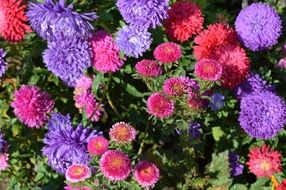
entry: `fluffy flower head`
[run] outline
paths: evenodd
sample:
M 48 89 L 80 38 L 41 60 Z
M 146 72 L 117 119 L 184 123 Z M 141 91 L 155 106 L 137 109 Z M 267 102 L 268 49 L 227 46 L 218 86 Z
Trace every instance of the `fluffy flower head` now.
M 241 41 L 244 45 L 246 47 L 253 51 L 258 51 L 270 48 L 274 45 L 278 43 L 278 39 L 282 32 L 282 22 L 277 12 L 269 5 L 265 3 L 253 3 L 247 7 L 242 10 L 237 17 L 235 23 L 235 28 Z
M 197 77 L 203 80 L 214 81 L 216 81 L 220 79 L 222 75 L 222 65 L 216 61 L 215 60 L 207 59 L 203 59 L 199 61 L 198 61 L 195 66 L 195 71 L 194 71 Z
M 6 57 L 6 52 L 2 49 L 0 47 L 0 77 L 2 77 L 6 71 L 7 70 L 7 66 L 8 66 L 4 59 L 5 55 Z
M 201 134 L 201 133 L 200 129 L 202 128 L 201 124 L 195 121 L 194 121 L 190 123 L 189 128 L 189 134 L 194 138 L 198 138 Z
M 102 156 L 99 162 L 100 168 L 100 170 L 104 176 L 110 180 L 114 181 L 118 181 L 123 180 L 128 177 L 131 171 L 131 162 L 128 156 L 122 152 L 117 150 L 108 150 L 110 151 L 106 151 Z
M 182 1 L 178 1 L 173 4 L 172 5 L 170 10 L 168 10 L 168 17 L 164 22 L 164 26 L 166 30 L 167 35 L 173 39 L 177 40 L 181 42 L 185 42 L 186 41 L 194 35 L 201 31 L 203 27 L 204 18 L 203 18 L 201 9 L 198 5 L 192 2 Z
M 222 94 L 218 93 L 213 94 L 210 98 L 211 98 L 209 103 L 209 107 L 210 106 L 212 111 L 217 111 L 224 107 L 225 103 L 224 105 L 224 100 L 225 98 Z
M 89 77 L 84 75 L 85 76 L 83 76 L 79 79 L 76 81 L 76 84 L 74 92 L 75 95 L 79 95 L 88 91 L 92 88 L 93 79 Z
M 146 59 L 144 59 L 140 61 L 135 65 L 135 68 L 138 74 L 145 77 L 157 77 L 161 75 L 163 71 L 159 64 L 155 61 Z
M 150 162 L 146 161 L 139 161 L 141 162 L 137 163 L 134 169 L 134 175 L 135 179 L 139 185 L 140 184 L 143 187 L 151 187 L 155 185 L 158 181 L 160 177 L 160 172 L 156 165 Z
M 128 124 L 129 123 L 121 122 L 116 122 L 112 127 L 109 132 L 110 139 L 118 143 L 125 143 L 132 142 L 136 137 L 136 132 L 135 128 Z
M 231 170 L 231 176 L 238 176 L 242 174 L 243 172 L 244 167 L 241 163 L 240 165 L 239 159 L 239 155 L 235 153 L 231 152 L 229 154 L 229 162 Z
M 109 142 L 107 139 L 102 136 L 96 136 L 92 138 L 88 143 L 87 148 L 88 152 L 92 155 L 101 155 L 108 150 Z
M 66 179 L 70 182 L 75 183 L 86 180 L 87 178 L 91 177 L 91 170 L 88 166 L 81 164 L 74 164 L 70 166 L 69 166 L 66 171 L 65 173 Z
M 154 51 L 154 55 L 155 59 L 161 63 L 170 63 L 178 61 L 182 56 L 182 52 L 181 47 L 177 44 L 173 42 L 166 42 L 157 46 Z
M 48 115 L 52 110 L 54 106 L 54 100 L 52 100 L 49 94 L 45 92 L 43 92 L 36 86 L 24 85 L 14 93 L 14 99 L 11 105 L 14 109 L 14 113 L 20 121 L 29 127 L 34 128 L 38 128 L 43 126 L 48 119 Z
M 250 171 L 258 177 L 271 177 L 274 173 L 281 172 L 281 153 L 275 150 L 271 150 L 270 147 L 264 144 L 262 147 L 255 147 L 251 149 L 248 155 L 249 159 L 250 160 L 246 163 L 248 166 Z
M 9 156 L 8 158 L 9 154 L 5 153 L 0 153 L 0 171 L 6 170 L 9 166 L 9 162 L 8 164 L 9 160 Z
M 162 119 L 166 117 L 168 117 L 172 115 L 174 111 L 174 102 L 165 96 L 160 93 L 156 92 L 157 93 L 154 93 L 148 98 L 147 103 L 147 110 L 149 114 L 153 115 Z

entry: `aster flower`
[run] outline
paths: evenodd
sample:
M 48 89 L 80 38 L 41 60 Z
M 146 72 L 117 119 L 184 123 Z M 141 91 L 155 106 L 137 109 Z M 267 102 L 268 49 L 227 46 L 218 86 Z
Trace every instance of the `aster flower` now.
M 17 42 L 23 40 L 25 36 L 25 33 L 31 32 L 31 28 L 25 23 L 27 21 L 27 17 L 25 14 L 26 5 L 21 5 L 23 4 L 22 0 L 2 0 L 0 6 L 0 37 L 2 37 L 6 40 L 14 42 Z
M 178 77 L 172 77 L 164 81 L 163 88 L 163 92 L 169 96 L 182 96 L 185 94 L 192 94 L 196 93 L 199 89 L 199 86 L 197 82 L 192 79 L 188 77 L 182 76 Z
M 221 64 L 214 60 L 208 59 L 202 59 L 195 64 L 195 68 L 194 72 L 197 77 L 203 80 L 214 81 L 216 81 L 220 79 L 222 75 L 222 70 L 223 72 L 222 66 Z
M 195 37 L 194 41 L 196 45 L 193 47 L 194 51 L 194 55 L 197 60 L 203 59 L 203 58 L 207 59 L 211 57 L 214 52 L 219 48 L 226 45 L 237 45 L 238 43 L 237 37 L 235 31 L 229 26 L 225 24 L 217 23 L 215 24 L 209 25 L 208 28 L 202 31 Z
M 168 0 L 117 0 L 116 6 L 117 6 L 124 20 L 128 23 L 138 27 L 138 26 L 147 28 L 151 27 L 154 28 L 162 22 L 162 20 L 166 19 L 167 17 L 168 4 Z
M 96 136 L 94 137 L 88 142 L 87 147 L 88 152 L 92 155 L 101 155 L 108 150 L 109 142 L 107 139 L 102 136 Z
M 170 63 L 178 61 L 182 56 L 182 52 L 181 47 L 177 44 L 173 42 L 166 42 L 157 46 L 154 51 L 154 55 L 155 59 L 161 63 L 165 64 L 166 63 Z
M 129 123 L 121 122 L 116 122 L 112 127 L 109 132 L 110 139 L 118 143 L 125 143 L 132 142 L 136 137 L 136 132 L 135 128 L 128 124 Z
M 231 176 L 238 176 L 242 174 L 243 172 L 244 167 L 241 163 L 240 165 L 239 159 L 239 155 L 233 152 L 230 152 L 229 155 L 229 162 L 231 170 Z
M 203 99 L 197 94 L 191 94 L 193 95 L 189 95 L 187 101 L 188 106 L 192 109 L 195 110 L 199 110 L 203 109 L 206 105 L 206 101 Z
M 4 138 L 4 136 L 2 132 L 0 132 L 0 153 L 2 153 L 7 152 L 8 148 L 8 143 L 7 142 Z
M 237 17 L 235 23 L 235 28 L 238 35 L 241 41 L 244 45 L 246 47 L 253 51 L 258 51 L 267 49 L 278 43 L 278 39 L 282 32 L 282 22 L 277 12 L 269 5 L 265 3 L 253 3 L 242 10 Z
M 6 71 L 7 70 L 7 66 L 8 66 L 4 59 L 5 55 L 6 57 L 6 52 L 2 49 L 0 47 L 0 77 L 2 77 Z
M 8 164 L 9 160 L 9 154 L 5 153 L 0 153 L 0 172 L 7 169 L 9 166 L 9 162 Z
M 251 148 L 251 149 L 248 154 L 249 160 L 246 164 L 248 165 L 250 172 L 254 174 L 258 177 L 270 177 L 275 173 L 281 172 L 281 157 L 282 159 L 281 153 L 275 150 L 271 150 L 270 147 L 264 144 L 262 147 L 257 147 Z
M 201 134 L 200 130 L 201 128 L 201 124 L 195 121 L 194 121 L 190 123 L 189 128 L 189 134 L 194 138 L 198 138 Z
M 80 37 L 85 38 L 90 36 L 93 29 L 93 27 L 89 22 L 98 18 L 94 12 L 86 13 L 78 13 L 72 10 L 74 5 L 66 5 L 65 0 L 60 0 L 56 3 L 52 0 L 44 0 L 43 3 L 30 3 L 27 14 L 29 18 L 30 23 L 33 29 L 43 38 L 47 40 L 54 40 L 59 38 L 59 36 L 75 38 L 73 37 Z
M 160 172 L 156 165 L 150 162 L 146 161 L 139 161 L 141 162 L 137 163 L 134 169 L 134 176 L 137 183 L 143 187 L 153 187 L 158 181 L 160 177 Z
M 108 72 L 114 72 L 118 70 L 122 67 L 124 63 L 120 56 L 119 57 L 120 51 L 113 39 L 111 35 L 107 34 L 105 31 L 101 30 L 96 32 L 95 32 L 90 40 L 92 48 L 93 57 L 92 62 L 93 66 L 97 71 L 105 73 Z
M 247 78 L 246 81 L 241 84 L 236 88 L 235 87 L 234 92 L 237 98 L 240 99 L 245 96 L 253 92 L 271 91 L 272 91 L 273 93 L 275 88 L 271 85 L 267 84 L 267 82 L 260 77 L 259 74 L 251 73 L 250 73 Z
M 117 32 L 115 41 L 120 49 L 122 51 L 128 56 L 137 58 L 140 56 L 149 49 L 152 42 L 151 34 L 145 28 L 141 27 L 127 26 L 125 26 Z
M 221 94 L 220 93 L 216 93 L 214 94 L 209 98 L 211 98 L 209 103 L 209 107 L 210 106 L 212 111 L 217 111 L 223 108 L 225 104 L 224 105 L 224 101 L 225 97 Z
M 160 118 L 161 119 L 168 117 L 172 115 L 174 111 L 174 102 L 165 96 L 160 93 L 156 92 L 157 93 L 154 93 L 148 98 L 147 103 L 147 112 L 150 114 Z
M 48 123 L 48 130 L 43 141 L 45 145 L 43 149 L 42 148 L 43 155 L 48 157 L 48 162 L 50 166 L 58 172 L 64 174 L 67 168 L 73 164 L 83 164 L 88 165 L 91 159 L 87 152 L 87 144 L 93 136 L 102 134 L 90 128 L 85 128 L 80 124 L 75 128 L 72 127 L 71 121 L 69 115 L 65 116 L 58 113 L 53 113 Z
M 286 180 L 284 179 L 279 185 L 276 189 L 277 190 L 286 190 Z
M 117 150 L 108 150 L 102 155 L 99 162 L 100 170 L 105 177 L 110 180 L 115 181 L 120 181 L 126 179 L 129 175 L 131 171 L 131 162 L 128 156 L 122 152 Z
M 92 88 L 93 79 L 89 77 L 84 75 L 85 76 L 83 76 L 79 79 L 76 81 L 76 84 L 74 92 L 75 95 L 79 95 L 88 91 Z
M 283 99 L 272 92 L 268 91 L 264 91 L 262 92 L 252 93 L 246 96 L 242 97 L 240 105 L 239 121 L 240 125 L 245 132 L 249 135 L 254 138 L 264 139 L 268 139 L 272 138 L 278 134 L 282 130 L 286 123 L 286 107 L 285 103 Z
M 76 85 L 76 81 L 84 74 L 84 70 L 91 66 L 91 53 L 88 41 L 84 40 L 80 38 L 75 38 L 69 39 L 65 38 L 63 39 L 49 42 L 48 47 L 43 54 L 43 59 L 46 66 L 52 73 L 59 77 L 69 86 L 73 87 Z
M 81 187 L 76 187 L 69 185 L 68 185 L 64 187 L 64 190 L 91 190 L 93 189 L 87 186 Z
M 86 115 L 86 117 L 92 121 L 96 122 L 100 120 L 102 114 L 103 106 L 101 103 L 97 102 L 94 95 L 88 91 L 74 96 L 75 104 L 75 106 L 79 109 L 80 113 L 84 112 Z
M 20 121 L 29 127 L 33 128 L 37 128 L 41 127 L 45 124 L 48 119 L 48 115 L 52 110 L 54 106 L 54 100 L 52 100 L 49 94 L 45 92 L 42 92 L 39 87 L 36 86 L 24 85 L 14 93 L 14 99 L 11 105 L 14 109 L 14 113 Z
M 277 67 L 284 70 L 286 69 L 286 58 L 285 57 L 281 59 L 280 59 L 278 63 L 276 64 L 276 68 Z
M 198 5 L 192 2 L 182 1 L 178 1 L 171 5 L 171 9 L 166 13 L 168 13 L 168 17 L 164 22 L 164 26 L 166 30 L 167 35 L 173 39 L 177 40 L 181 42 L 185 42 L 186 41 L 194 35 L 201 31 L 203 27 L 204 18 L 203 18 L 201 9 Z
M 72 164 L 72 165 L 68 167 L 65 173 L 66 178 L 69 182 L 76 183 L 82 181 L 84 181 L 90 177 L 91 177 L 91 169 L 87 166 L 83 164 Z
M 138 74 L 145 77 L 157 77 L 161 75 L 163 71 L 159 64 L 152 60 L 144 59 L 140 61 L 135 65 L 135 68 Z

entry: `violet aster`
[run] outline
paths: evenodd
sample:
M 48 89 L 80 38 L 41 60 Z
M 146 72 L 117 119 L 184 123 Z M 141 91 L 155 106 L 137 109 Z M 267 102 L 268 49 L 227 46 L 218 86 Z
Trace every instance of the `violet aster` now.
M 47 156 L 49 165 L 58 172 L 63 174 L 70 165 L 75 164 L 89 164 L 91 158 L 88 154 L 87 149 L 87 144 L 91 138 L 95 136 L 101 134 L 96 131 L 89 128 L 84 128 L 80 123 L 77 127 L 73 128 L 69 115 L 65 116 L 58 113 L 53 113 L 48 123 L 48 130 L 43 141 L 45 145 L 43 149 L 42 148 L 43 155 Z
M 230 152 L 229 155 L 229 162 L 231 170 L 231 176 L 238 176 L 242 174 L 244 167 L 239 161 L 239 155 L 233 152 Z
M 274 92 L 268 91 L 264 91 L 260 92 L 254 92 L 242 97 L 240 104 L 239 122 L 242 129 L 250 136 L 254 138 L 263 139 L 268 139 L 272 138 L 278 134 L 282 130 L 286 123 L 286 108 L 285 101 L 281 97 L 277 96 Z
M 212 111 L 217 111 L 224 107 L 225 103 L 224 105 L 224 101 L 225 97 L 222 94 L 218 93 L 213 94 L 210 98 L 210 100 L 209 105 Z
M 263 80 L 259 74 L 251 73 L 250 73 L 247 78 L 245 82 L 240 85 L 236 88 L 234 90 L 235 96 L 239 99 L 244 96 L 249 94 L 253 92 L 268 91 L 274 91 L 275 89 L 275 87 L 271 85 L 270 85 L 264 80 Z
M 162 22 L 162 20 L 166 19 L 167 17 L 168 4 L 168 0 L 117 0 L 116 4 L 124 20 L 128 23 L 137 26 L 142 26 L 146 28 L 150 27 L 154 28 Z
M 73 4 L 67 5 L 64 0 L 60 0 L 56 3 L 52 0 L 44 0 L 43 3 L 30 3 L 28 8 L 27 15 L 29 19 L 31 25 L 34 30 L 43 38 L 47 40 L 50 39 L 56 39 L 60 36 L 71 37 L 78 36 L 85 37 L 89 37 L 94 27 L 89 23 L 97 18 L 96 13 L 92 12 L 88 13 L 79 13 L 72 11 L 73 7 Z
M 137 58 L 140 56 L 149 49 L 152 42 L 151 34 L 145 28 L 141 27 L 136 27 L 129 25 L 131 26 L 125 26 L 118 31 L 116 35 L 116 42 L 121 51 L 122 51 L 128 56 Z
M 81 38 L 64 38 L 60 40 L 51 41 L 48 43 L 48 47 L 43 54 L 43 59 L 46 66 L 52 73 L 59 77 L 69 86 L 74 87 L 78 79 L 84 74 L 84 70 L 91 66 L 91 50 L 89 42 Z
M 253 3 L 242 10 L 237 17 L 235 23 L 235 28 L 238 35 L 241 41 L 244 45 L 246 47 L 253 51 L 258 51 L 267 49 L 278 43 L 277 41 L 281 34 L 282 30 L 282 23 L 280 18 L 277 12 L 269 5 L 265 3 Z
M 4 139 L 4 136 L 2 132 L 0 130 L 0 153 L 4 153 L 7 152 L 8 145 L 7 141 Z
M 194 121 L 190 123 L 189 128 L 189 134 L 194 138 L 198 138 L 201 134 L 200 130 L 201 128 L 201 124 L 195 121 Z
M 0 47 L 0 77 L 2 77 L 6 71 L 7 69 L 7 64 L 4 59 L 5 55 L 6 57 L 6 52 L 2 49 Z

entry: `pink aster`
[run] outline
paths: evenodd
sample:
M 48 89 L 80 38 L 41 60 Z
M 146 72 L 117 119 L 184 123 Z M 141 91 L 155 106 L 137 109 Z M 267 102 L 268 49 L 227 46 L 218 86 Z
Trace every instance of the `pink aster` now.
M 151 187 L 155 185 L 155 183 L 157 183 L 160 177 L 160 172 L 156 165 L 150 162 L 146 161 L 141 161 L 135 166 L 134 171 L 134 176 L 136 181 L 143 187 Z
M 8 158 L 9 154 L 5 153 L 0 153 L 0 171 L 2 171 L 8 168 L 9 164 L 8 162 L 9 160 L 9 156 Z
M 118 181 L 123 180 L 128 177 L 131 171 L 131 162 L 128 156 L 122 152 L 117 150 L 108 150 L 101 157 L 99 162 L 100 170 L 104 176 L 110 180 L 114 181 Z
M 102 136 L 96 136 L 94 137 L 88 142 L 87 147 L 88 152 L 92 155 L 100 155 L 107 151 L 108 150 L 109 142 L 107 139 Z
M 208 59 L 202 59 L 196 63 L 195 67 L 195 71 L 194 71 L 196 76 L 201 79 L 204 80 L 212 81 L 216 81 L 220 79 L 222 75 L 222 65 L 218 62 L 214 60 Z
M 90 178 L 92 173 L 90 168 L 88 166 L 81 164 L 74 164 L 70 166 L 69 166 L 66 171 L 65 173 L 66 179 L 70 182 L 75 183 L 86 180 L 86 179 Z
M 174 111 L 174 102 L 165 96 L 160 93 L 156 92 L 157 93 L 154 93 L 148 98 L 147 103 L 147 112 L 152 115 L 153 115 L 162 119 L 166 117 L 168 117 L 172 115 Z
M 74 94 L 78 95 L 83 93 L 91 89 L 92 87 L 93 79 L 87 76 L 82 76 L 81 78 L 77 80 L 75 89 Z
M 170 63 L 178 61 L 182 56 L 182 52 L 181 47 L 177 44 L 173 42 L 166 42 L 157 46 L 154 51 L 154 55 L 155 59 L 159 61 L 161 63 Z
M 199 95 L 195 94 L 191 94 L 188 98 L 187 102 L 190 108 L 195 110 L 199 110 L 204 108 L 206 104 L 206 101 L 202 99 Z
M 118 48 L 111 35 L 107 34 L 105 31 L 101 30 L 96 32 L 95 32 L 93 36 L 90 41 L 91 41 L 93 57 L 93 65 L 96 70 L 103 73 L 112 72 L 118 71 L 123 65 L 124 63 L 122 59 L 120 57 L 120 49 Z
M 188 77 L 182 76 L 178 77 L 173 77 L 166 80 L 165 81 L 163 85 L 163 92 L 169 96 L 181 96 L 185 94 L 192 93 L 194 93 L 199 90 L 199 87 L 197 82 L 192 79 Z
M 264 144 L 262 147 L 255 147 L 251 149 L 248 155 L 249 159 L 250 160 L 246 163 L 249 167 L 249 170 L 258 177 L 270 177 L 275 173 L 281 172 L 281 157 L 282 159 L 281 153 L 275 150 L 271 150 L 270 147 Z
M 38 128 L 44 125 L 45 123 L 48 119 L 48 115 L 52 110 L 54 106 L 54 100 L 52 100 L 49 94 L 45 92 L 43 92 L 36 86 L 24 85 L 14 93 L 14 99 L 11 105 L 14 109 L 14 113 L 21 122 L 22 122 L 29 127 L 34 128 Z
M 135 68 L 138 74 L 145 77 L 157 77 L 161 75 L 162 75 L 162 69 L 158 63 L 152 60 L 144 59 L 143 60 L 138 62 L 135 66 Z
M 98 103 L 95 98 L 93 94 L 89 92 L 87 92 L 77 95 L 75 95 L 74 98 L 76 104 L 75 105 L 80 111 L 82 114 L 83 110 L 89 120 L 96 122 L 100 120 L 102 113 L 100 112 L 104 109 L 103 108 L 102 104 Z
M 132 142 L 136 137 L 136 132 L 135 128 L 128 124 L 129 123 L 121 122 L 116 122 L 112 127 L 109 132 L 110 139 L 118 143 L 125 143 Z

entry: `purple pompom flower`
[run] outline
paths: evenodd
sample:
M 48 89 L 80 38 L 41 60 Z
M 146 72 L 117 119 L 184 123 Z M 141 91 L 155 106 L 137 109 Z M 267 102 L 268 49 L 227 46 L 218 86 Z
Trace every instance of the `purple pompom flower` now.
M 224 105 L 224 101 L 225 97 L 222 94 L 218 93 L 213 94 L 210 98 L 210 100 L 209 105 L 212 111 L 217 111 L 224 107 L 225 103 Z
M 42 151 L 44 155 L 48 157 L 48 162 L 52 167 L 54 169 L 58 172 L 64 174 L 67 168 L 73 164 L 84 164 L 88 165 L 91 159 L 87 151 L 87 144 L 91 138 L 97 135 L 102 135 L 96 131 L 89 128 L 85 128 L 80 124 L 75 128 L 72 127 L 71 121 L 69 116 L 64 116 L 57 113 L 53 113 L 48 124 L 49 131 L 47 132 L 43 141 L 45 145 Z
M 44 3 L 30 3 L 28 8 L 27 15 L 29 19 L 31 25 L 34 30 L 43 38 L 47 40 L 53 39 L 57 39 L 61 36 L 68 37 L 73 37 L 77 36 L 84 37 L 89 37 L 91 34 L 92 29 L 93 31 L 93 26 L 88 22 L 95 20 L 97 17 L 94 12 L 88 13 L 84 13 L 80 14 L 72 10 L 74 5 L 66 5 L 65 0 L 59 0 L 59 2 L 54 3 L 53 0 L 44 0 Z
M 48 47 L 43 54 L 43 58 L 44 62 L 49 70 L 54 74 L 59 77 L 69 86 L 73 87 L 76 85 L 76 81 L 84 74 L 84 70 L 91 66 L 91 49 L 89 45 L 89 42 L 81 38 L 64 38 L 60 40 L 51 41 L 48 43 Z
M 259 74 L 251 73 L 248 76 L 247 80 L 236 88 L 234 91 L 235 95 L 238 99 L 241 99 L 242 97 L 247 95 L 253 92 L 270 91 L 274 92 L 275 91 L 275 87 L 271 85 L 267 84 L 267 82 L 260 77 Z
M 122 51 L 128 56 L 137 58 L 140 56 L 149 49 L 152 42 L 151 34 L 145 29 L 143 27 L 125 26 L 123 28 L 119 30 L 116 36 L 116 42 L 121 51 Z
M 8 146 L 9 146 L 7 142 L 4 138 L 4 136 L 2 132 L 0 132 L 0 153 L 6 153 L 8 150 Z
M 244 45 L 246 47 L 253 51 L 257 51 L 264 50 L 270 48 L 277 43 L 282 31 L 282 23 L 280 18 L 278 14 L 270 5 L 263 3 L 253 3 L 247 7 L 242 10 L 237 17 L 235 23 L 235 28 L 238 35 L 241 41 Z
M 201 124 L 195 121 L 193 122 L 191 122 L 189 126 L 189 134 L 194 138 L 198 138 L 201 134 L 200 130 L 201 128 Z
M 279 60 L 279 61 L 276 65 L 276 67 L 281 68 L 279 69 L 285 70 L 286 68 L 286 58 L 285 57 Z
M 5 55 L 6 57 L 6 52 L 2 49 L 0 47 L 0 77 L 2 77 L 6 71 L 7 69 L 7 64 L 4 59 Z
M 250 136 L 254 138 L 263 139 L 269 139 L 275 136 L 282 130 L 286 123 L 286 108 L 285 101 L 274 93 L 269 91 L 263 91 L 261 92 L 255 92 L 242 97 L 240 105 L 239 122 L 242 129 Z
M 229 162 L 231 170 L 231 176 L 233 176 L 233 177 L 241 175 L 243 172 L 244 167 L 239 161 L 239 155 L 233 152 L 230 152 L 229 155 Z
M 117 0 L 116 4 L 123 18 L 126 22 L 135 26 L 141 26 L 145 28 L 150 28 L 150 27 L 154 28 L 162 22 L 162 20 L 166 19 L 167 17 L 168 4 L 168 0 Z

